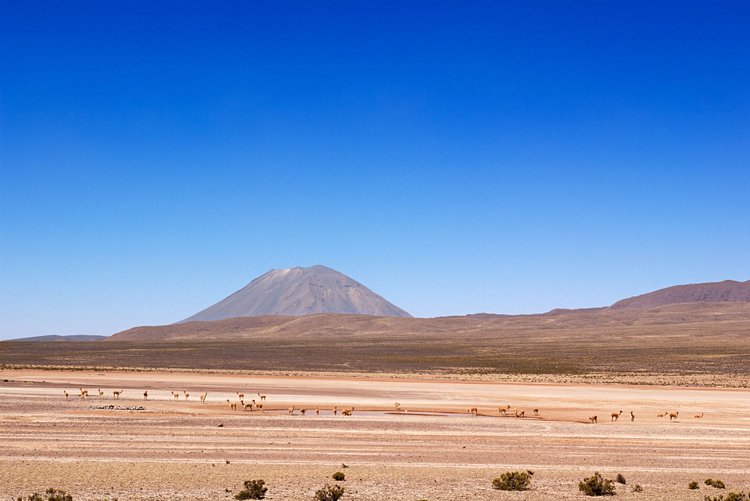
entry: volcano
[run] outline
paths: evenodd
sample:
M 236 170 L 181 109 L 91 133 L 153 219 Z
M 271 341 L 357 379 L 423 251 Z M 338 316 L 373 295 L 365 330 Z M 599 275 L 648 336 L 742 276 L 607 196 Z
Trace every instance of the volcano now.
M 321 265 L 309 267 L 297 267 L 270 271 L 253 280 L 249 284 L 217 303 L 180 322 L 220 320 L 235 317 L 278 315 L 279 316 L 300 316 L 323 313 L 355 314 L 391 317 L 410 317 L 410 314 L 389 302 L 360 283 L 337 271 Z

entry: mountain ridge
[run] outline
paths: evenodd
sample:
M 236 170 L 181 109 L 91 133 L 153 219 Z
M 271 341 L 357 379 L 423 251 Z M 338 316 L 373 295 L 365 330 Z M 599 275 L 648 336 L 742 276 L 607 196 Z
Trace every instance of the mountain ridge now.
M 33 336 L 13 339 L 9 339 L 6 341 L 19 342 L 76 342 L 97 341 L 101 341 L 108 338 L 108 336 L 96 335 L 42 335 L 38 336 Z
M 281 339 L 288 337 L 324 334 L 355 336 L 366 333 L 386 336 L 400 332 L 418 335 L 433 333 L 488 334 L 495 330 L 518 329 L 518 333 L 562 329 L 586 329 L 598 326 L 609 329 L 613 326 L 651 325 L 653 329 L 669 318 L 672 323 L 722 322 L 738 316 L 745 318 L 750 309 L 750 282 L 726 281 L 673 286 L 619 301 L 608 307 L 552 310 L 546 313 L 511 315 L 484 313 L 432 318 L 416 318 L 354 313 L 320 313 L 289 315 L 272 314 L 201 319 L 195 317 L 167 326 L 137 327 L 115 334 L 111 339 L 168 340 L 229 339 L 235 335 L 238 339 L 257 336 Z M 256 286 L 267 274 L 254 280 L 244 288 L 216 305 L 242 295 L 243 290 Z M 303 267 L 268 272 L 300 273 Z M 336 274 L 334 270 L 319 267 Z M 351 280 L 341 274 L 342 279 Z
M 320 335 L 351 338 L 366 337 L 417 336 L 426 339 L 436 336 L 467 336 L 467 341 L 476 336 L 493 337 L 503 332 L 513 332 L 520 336 L 540 336 L 547 337 L 574 331 L 626 331 L 634 329 L 648 331 L 658 336 L 665 325 L 680 325 L 700 330 L 707 327 L 740 322 L 750 323 L 750 303 L 708 303 L 698 304 L 682 303 L 662 306 L 648 310 L 606 308 L 559 311 L 539 314 L 496 316 L 472 315 L 429 318 L 378 317 L 369 315 L 321 314 L 294 317 L 277 316 L 236 317 L 214 321 L 195 321 L 169 325 L 135 327 L 115 334 L 108 339 L 112 341 L 210 341 L 256 339 L 288 340 Z

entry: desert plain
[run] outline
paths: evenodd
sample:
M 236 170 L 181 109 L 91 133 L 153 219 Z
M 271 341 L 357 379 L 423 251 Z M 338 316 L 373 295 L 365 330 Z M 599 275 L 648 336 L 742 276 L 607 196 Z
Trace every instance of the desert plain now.
M 642 312 L 605 310 L 563 311 L 531 316 L 475 316 L 434 319 L 392 319 L 334 314 L 296 318 L 256 317 L 132 329 L 98 342 L 0 342 L 0 499 L 14 499 L 53 487 L 67 491 L 77 500 L 232 500 L 246 480 L 264 479 L 269 500 L 308 500 L 339 471 L 345 474 L 343 500 L 519 500 L 590 499 L 577 490 L 579 481 L 599 471 L 606 479 L 622 475 L 628 483 L 615 485 L 617 499 L 698 501 L 730 492 L 750 492 L 750 304 L 671 305 Z M 493 489 L 492 481 L 506 471 L 534 471 L 529 491 L 511 492 Z M 707 478 L 724 481 L 726 491 L 703 484 Z M 239 393 L 246 404 L 263 403 L 263 411 L 241 408 Z M 688 483 L 697 482 L 700 489 L 688 490 Z M 344 408 L 354 408 L 350 416 L 341 415 Z
M 628 484 L 617 484 L 617 498 L 633 499 L 696 500 L 723 492 L 703 484 L 706 478 L 720 478 L 731 491 L 750 490 L 750 392 L 743 388 L 704 388 L 684 386 L 516 382 L 401 376 L 326 374 L 290 376 L 189 371 L 100 371 L 27 369 L 2 369 L 0 376 L 0 499 L 11 499 L 53 486 L 68 491 L 76 500 L 197 499 L 233 499 L 245 479 L 264 479 L 268 487 L 267 500 L 309 500 L 338 470 L 346 474 L 344 500 L 589 499 L 578 491 L 577 482 L 597 471 L 610 478 L 622 473 Z M 492 489 L 492 479 L 509 470 L 534 471 L 531 491 L 507 492 Z M 264 410 L 232 410 L 226 400 L 236 402 L 240 391 L 246 403 L 265 394 Z M 656 416 L 666 412 L 679 413 L 677 419 Z M 340 414 L 344 407 L 354 407 L 351 417 Z M 698 481 L 700 490 L 688 490 L 690 481 Z M 513 409 L 504 416 L 497 410 L 501 405 Z M 89 391 L 88 399 L 80 397 L 81 387 Z M 623 413 L 613 422 L 611 412 Z M 119 400 L 112 393 L 123 389 Z M 639 483 L 643 492 L 631 491 Z M 597 415 L 597 425 L 587 418 Z M 476 406 L 476 417 L 467 411 Z

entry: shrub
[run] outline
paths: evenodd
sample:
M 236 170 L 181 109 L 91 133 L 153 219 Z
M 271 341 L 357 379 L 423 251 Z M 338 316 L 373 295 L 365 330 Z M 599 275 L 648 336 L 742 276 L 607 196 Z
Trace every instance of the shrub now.
M 317 501 L 337 501 L 343 496 L 344 492 L 344 488 L 340 486 L 336 485 L 326 485 L 317 491 L 316 491 L 314 499 Z
M 643 492 L 643 489 L 641 485 L 639 484 L 635 484 L 632 490 L 633 492 L 637 492 L 638 493 Z
M 528 471 L 524 472 L 515 471 L 517 472 L 505 472 L 499 477 L 494 479 L 492 483 L 493 487 L 496 489 L 507 491 L 523 491 L 529 488 L 532 472 Z
M 700 489 L 699 488 L 698 482 L 694 481 L 693 481 L 688 484 L 688 488 L 692 490 Z
M 614 495 L 615 487 L 611 479 L 605 479 L 597 472 L 595 472 L 594 476 L 583 479 L 579 484 L 579 490 L 590 496 L 595 496 Z
M 342 472 L 337 472 L 332 475 L 332 478 L 337 481 L 344 481 L 345 479 L 345 474 Z
M 34 493 L 26 498 L 20 497 L 17 498 L 18 501 L 72 501 L 73 499 L 71 495 L 66 492 L 62 490 L 58 490 L 53 488 L 49 488 L 45 491 L 45 495 L 41 495 L 37 493 Z
M 713 497 L 707 495 L 704 497 L 704 501 L 750 501 L 750 495 L 743 493 L 730 492 L 724 495 L 720 495 Z
M 622 474 L 618 473 L 616 477 L 616 482 L 617 482 L 624 485 L 626 484 L 626 480 L 624 476 Z
M 241 500 L 252 499 L 263 499 L 267 491 L 264 480 L 260 479 L 258 480 L 248 480 L 244 482 L 244 489 L 235 495 L 235 499 Z
M 704 483 L 709 486 L 710 486 L 721 489 L 725 489 L 725 484 L 720 480 L 713 480 L 709 478 L 710 479 L 706 479 Z

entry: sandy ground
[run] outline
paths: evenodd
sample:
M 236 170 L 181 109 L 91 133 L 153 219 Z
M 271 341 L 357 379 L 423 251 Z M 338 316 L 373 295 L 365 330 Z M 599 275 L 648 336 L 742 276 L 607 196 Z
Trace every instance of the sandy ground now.
M 245 376 L 232 374 L 2 370 L 0 382 L 0 499 L 11 499 L 53 486 L 67 490 L 78 500 L 116 499 L 232 499 L 245 479 L 263 478 L 269 487 L 266 500 L 307 500 L 338 471 L 346 473 L 344 500 L 504 500 L 588 499 L 577 491 L 578 481 L 596 471 L 613 478 L 620 472 L 629 484 L 616 486 L 620 499 L 698 500 L 722 492 L 702 484 L 707 477 L 722 479 L 730 491 L 750 490 L 750 390 L 644 386 L 476 382 L 415 379 Z M 491 481 L 506 470 L 534 470 L 532 490 L 521 493 L 492 490 Z M 264 412 L 232 411 L 225 400 L 237 401 L 237 392 L 245 392 L 246 401 L 267 393 Z M 497 410 L 501 404 L 525 412 L 527 418 L 501 417 Z M 332 407 L 355 407 L 351 418 L 332 414 Z M 291 406 L 308 409 L 306 416 L 287 414 Z M 656 415 L 666 412 L 680 412 L 675 422 Z M 89 399 L 78 397 L 80 387 L 89 388 Z M 688 482 L 699 481 L 700 490 L 687 490 Z M 123 396 L 115 401 L 111 391 L 123 389 Z M 617 422 L 612 422 L 609 414 L 623 410 Z M 588 424 L 589 415 L 598 415 L 599 424 Z M 467 408 L 477 407 L 480 415 L 472 418 Z M 635 483 L 644 487 L 641 493 L 631 492 Z M 209 393 L 205 404 L 198 400 L 202 392 Z M 395 413 L 394 402 L 400 402 L 402 411 Z M 182 392 L 177 401 L 171 391 Z

